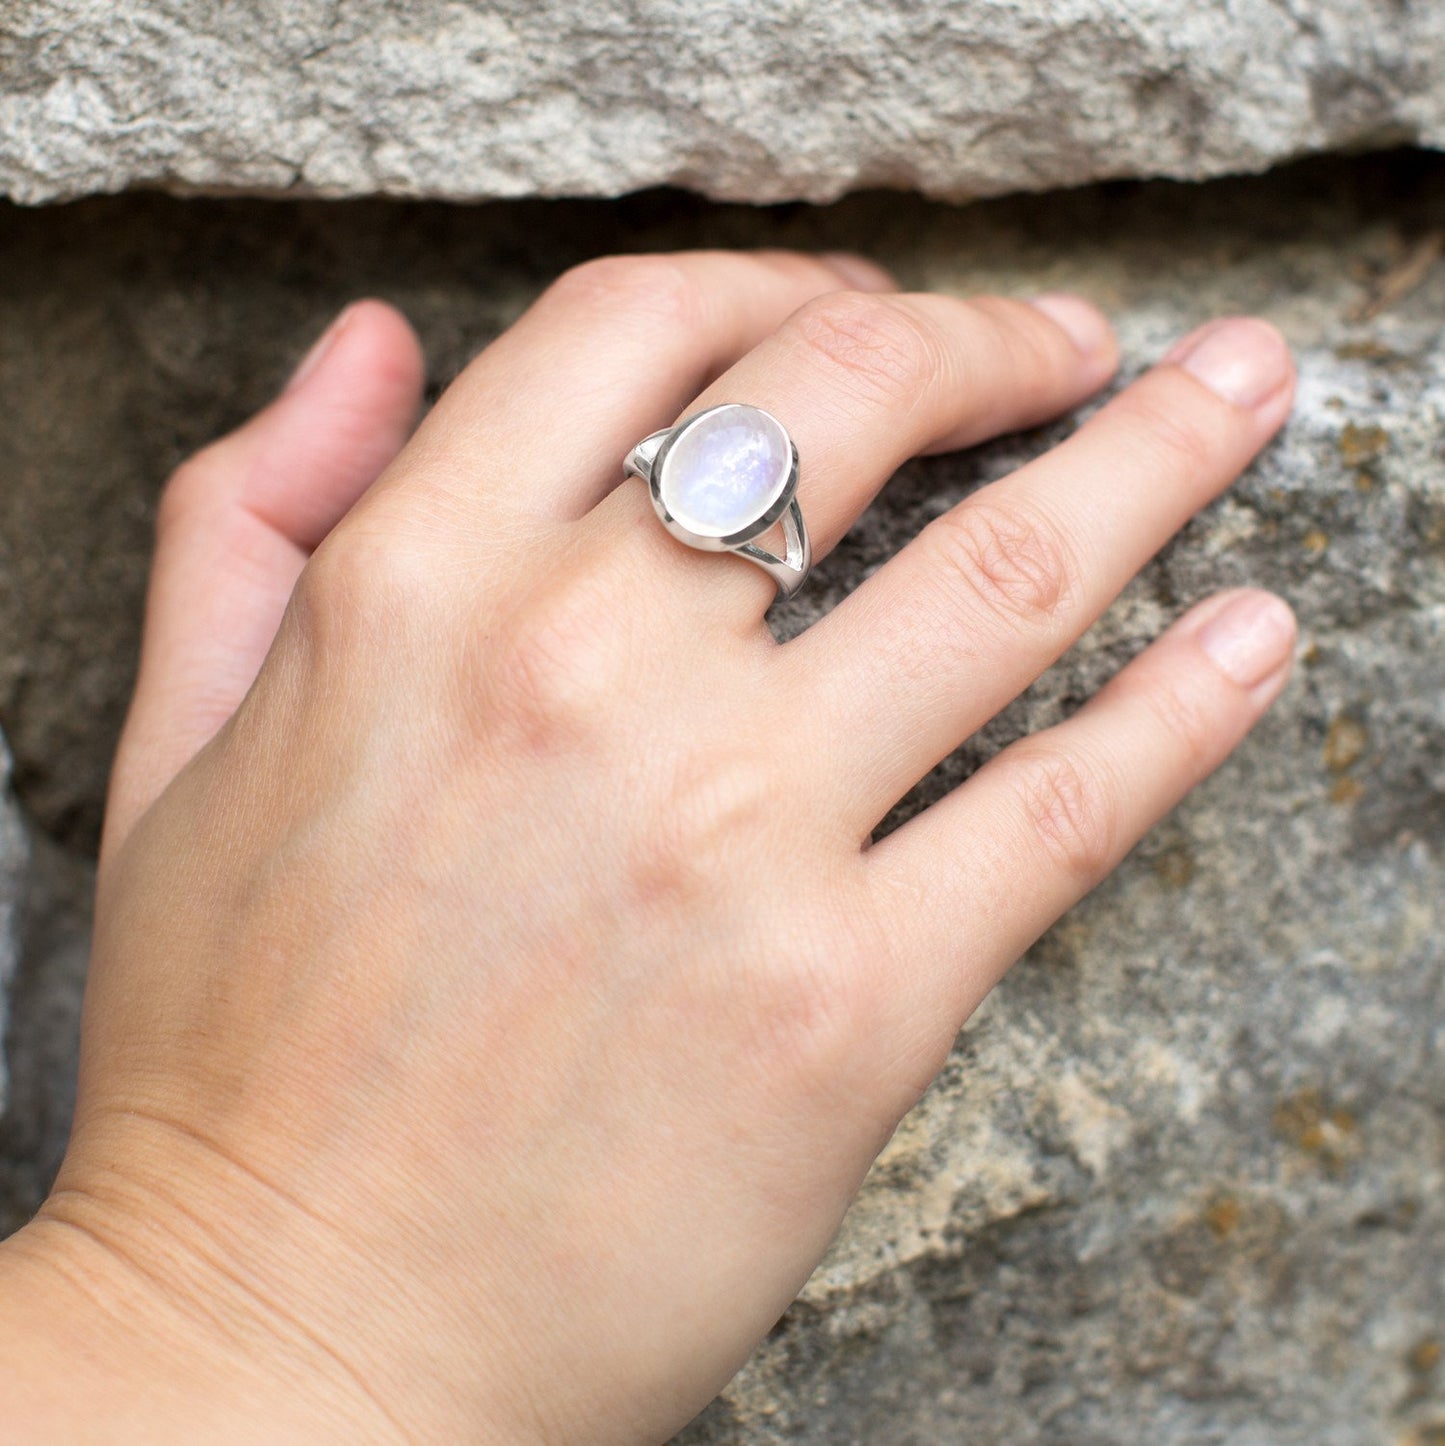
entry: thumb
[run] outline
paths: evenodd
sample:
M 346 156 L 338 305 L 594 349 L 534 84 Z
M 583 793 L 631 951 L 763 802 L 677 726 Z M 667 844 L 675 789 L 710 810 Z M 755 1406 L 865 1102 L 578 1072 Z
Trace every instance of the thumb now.
M 101 849 L 102 864 L 158 794 L 229 717 L 255 679 L 306 558 L 403 447 L 416 422 L 425 372 L 420 345 L 406 318 L 384 302 L 362 299 L 344 310 L 307 354 L 280 396 L 234 432 L 209 445 L 179 466 L 161 496 L 137 683 L 113 768 Z

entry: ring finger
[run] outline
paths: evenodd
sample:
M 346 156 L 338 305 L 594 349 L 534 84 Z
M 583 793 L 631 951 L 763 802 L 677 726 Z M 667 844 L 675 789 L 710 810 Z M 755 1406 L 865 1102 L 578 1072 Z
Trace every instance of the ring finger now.
M 837 290 L 807 303 L 693 401 L 687 415 L 727 401 L 745 402 L 772 412 L 791 432 L 802 462 L 797 496 L 817 556 L 834 546 L 892 472 L 914 454 L 957 448 L 1052 417 L 1085 399 L 1111 375 L 1117 359 L 1113 336 L 1103 316 L 1080 298 L 1053 295 L 1028 302 L 985 297 L 967 301 L 938 294 L 880 295 Z M 686 594 L 686 606 L 737 620 L 752 632 L 776 594 L 772 578 L 748 562 L 701 555 L 669 536 L 653 516 L 646 486 L 619 486 L 595 508 L 588 521 L 609 530 L 629 564 L 656 581 L 665 595 Z

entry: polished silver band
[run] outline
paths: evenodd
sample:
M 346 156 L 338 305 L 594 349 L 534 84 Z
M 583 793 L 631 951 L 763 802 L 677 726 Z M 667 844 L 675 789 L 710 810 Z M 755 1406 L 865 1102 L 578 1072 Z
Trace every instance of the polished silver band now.
M 781 598 L 793 597 L 806 580 L 811 567 L 811 545 L 796 495 L 799 473 L 798 451 L 780 421 L 760 408 L 728 402 L 692 415 L 676 426 L 648 436 L 631 449 L 624 460 L 624 473 L 645 479 L 656 514 L 670 533 L 684 543 L 702 551 L 727 551 L 748 559 L 772 576 Z M 756 540 L 781 520 L 786 552 L 782 558 L 758 545 Z

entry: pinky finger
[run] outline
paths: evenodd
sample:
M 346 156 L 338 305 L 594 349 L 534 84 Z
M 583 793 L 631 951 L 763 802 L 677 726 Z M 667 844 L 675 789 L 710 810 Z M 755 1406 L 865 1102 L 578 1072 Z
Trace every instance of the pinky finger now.
M 1249 590 L 1221 594 L 1194 608 L 1066 722 L 1008 747 L 953 793 L 877 844 L 864 858 L 881 910 L 904 957 L 916 961 L 910 972 L 920 1028 L 958 1028 L 1010 964 L 1057 918 L 1106 876 L 1151 827 L 1228 756 L 1284 688 L 1292 657 L 1296 623 L 1286 604 L 1268 593 Z

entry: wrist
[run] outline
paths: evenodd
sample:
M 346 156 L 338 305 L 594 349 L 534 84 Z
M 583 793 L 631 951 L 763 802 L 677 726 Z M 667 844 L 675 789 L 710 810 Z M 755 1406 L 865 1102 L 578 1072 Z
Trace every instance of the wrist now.
M 212 1442 L 386 1440 L 400 1435 L 357 1385 L 336 1380 L 337 1362 L 318 1367 L 315 1342 L 284 1342 L 273 1328 L 244 1320 L 175 1258 L 176 1280 L 155 1273 L 155 1263 L 50 1201 L 39 1217 L 0 1245 L 0 1399 L 5 1401 L 6 1439 L 20 1443 L 92 1439 L 100 1426 L 106 1441 L 160 1443 L 204 1438 Z

